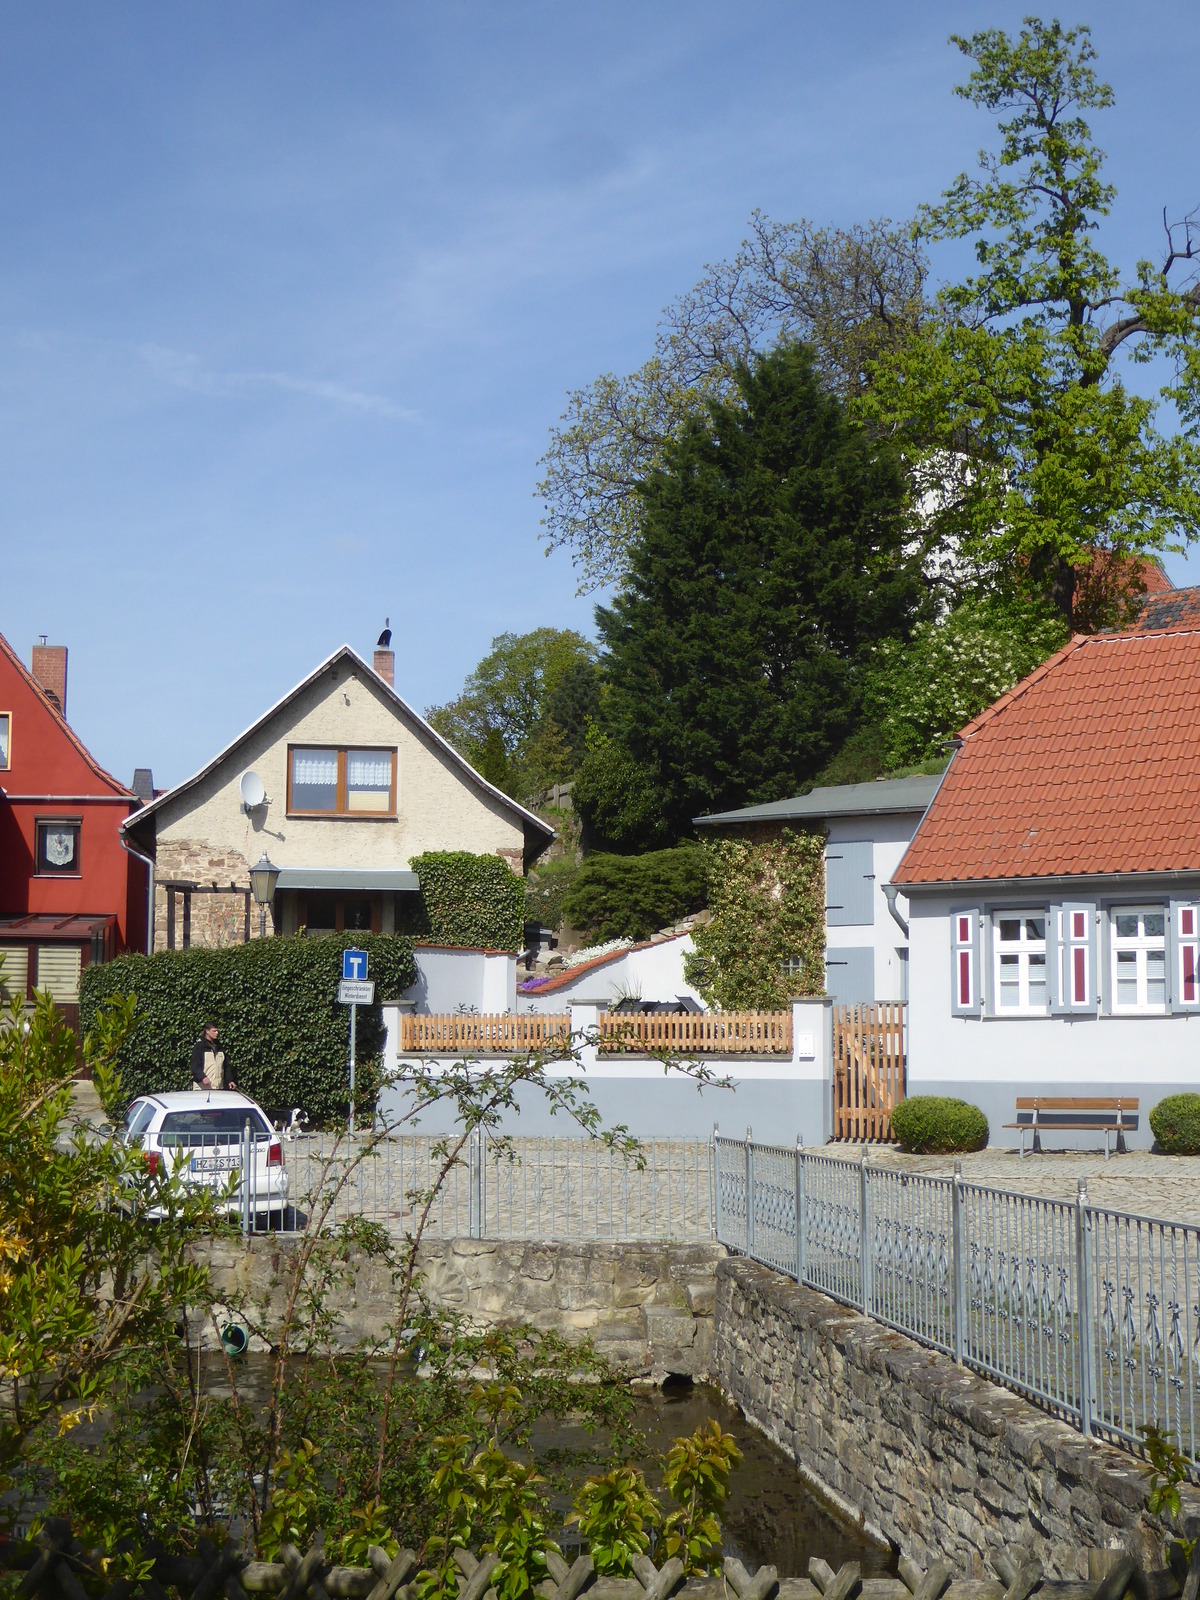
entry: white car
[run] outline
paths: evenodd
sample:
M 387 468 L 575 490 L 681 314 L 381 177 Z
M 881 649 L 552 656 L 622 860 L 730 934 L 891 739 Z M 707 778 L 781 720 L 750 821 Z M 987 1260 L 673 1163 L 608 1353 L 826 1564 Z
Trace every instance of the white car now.
M 186 1184 L 225 1187 L 233 1175 L 239 1180 L 226 1209 L 241 1215 L 248 1199 L 251 1218 L 257 1226 L 264 1213 L 269 1226 L 271 1213 L 277 1213 L 282 1223 L 288 1189 L 281 1137 L 257 1103 L 239 1092 L 201 1090 L 141 1096 L 130 1105 L 120 1137 L 127 1147 L 141 1149 L 148 1171 L 179 1175 Z M 248 1141 L 250 1152 L 248 1196 L 242 1158 Z

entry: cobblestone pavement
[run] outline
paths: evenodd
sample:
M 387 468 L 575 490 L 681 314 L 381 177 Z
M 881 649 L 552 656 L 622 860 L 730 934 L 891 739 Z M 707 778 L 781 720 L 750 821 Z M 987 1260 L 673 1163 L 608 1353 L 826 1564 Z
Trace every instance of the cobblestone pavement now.
M 1174 1157 L 1141 1151 L 1112 1155 L 1106 1163 L 1102 1149 L 1094 1152 L 1050 1150 L 1020 1158 L 1017 1152 L 991 1149 L 959 1156 L 907 1156 L 893 1146 L 869 1145 L 869 1160 L 879 1166 L 931 1175 L 951 1176 L 956 1160 L 961 1161 L 965 1181 L 1055 1199 L 1074 1200 L 1080 1178 L 1085 1180 L 1091 1204 L 1159 1218 L 1200 1224 L 1200 1157 Z M 824 1153 L 858 1161 L 862 1146 L 827 1146 Z

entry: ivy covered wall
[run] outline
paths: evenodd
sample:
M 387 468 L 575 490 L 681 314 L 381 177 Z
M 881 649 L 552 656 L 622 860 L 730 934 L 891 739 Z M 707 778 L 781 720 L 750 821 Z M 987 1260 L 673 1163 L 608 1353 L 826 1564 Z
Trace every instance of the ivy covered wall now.
M 437 944 L 518 952 L 524 914 L 525 883 L 500 856 L 477 855 L 466 852 L 429 852 L 412 858 L 410 866 L 419 876 L 421 886 L 420 909 L 410 924 L 396 930 Z
M 824 832 L 784 830 L 774 838 L 756 841 L 728 838 L 706 841 L 709 922 L 693 932 L 694 953 L 687 959 L 686 976 L 708 1002 L 727 1010 L 775 1010 L 787 1007 L 792 999 L 822 994 L 825 990 L 825 923 Z

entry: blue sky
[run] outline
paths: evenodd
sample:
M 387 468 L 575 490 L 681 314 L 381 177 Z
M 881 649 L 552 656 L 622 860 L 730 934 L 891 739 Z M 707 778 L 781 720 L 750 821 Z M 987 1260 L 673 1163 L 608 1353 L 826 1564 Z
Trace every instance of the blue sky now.
M 134 765 L 151 765 L 160 786 L 182 779 L 344 640 L 368 653 L 387 613 L 395 631 L 398 689 L 419 708 L 451 696 L 497 632 L 549 625 L 590 628 L 593 599 L 579 599 L 569 558 L 542 556 L 535 465 L 568 389 L 644 359 L 662 306 L 738 245 L 750 212 L 835 223 L 908 214 L 946 184 L 989 136 L 988 119 L 950 94 L 964 67 L 947 34 L 1018 23 L 1028 4 L 661 0 L 608 3 L 305 3 L 36 5 L 3 0 L 0 16 L 0 630 L 25 658 L 39 633 L 70 648 L 69 714 L 99 759 L 127 781 Z M 1062 10 L 1064 22 L 1089 21 L 1118 105 L 1096 123 L 1120 197 L 1103 241 L 1123 264 L 1159 251 L 1162 207 L 1177 215 L 1200 202 L 1194 98 L 1200 7 L 1153 1 Z M 1200 558 L 1167 563 L 1177 581 L 1200 581 Z

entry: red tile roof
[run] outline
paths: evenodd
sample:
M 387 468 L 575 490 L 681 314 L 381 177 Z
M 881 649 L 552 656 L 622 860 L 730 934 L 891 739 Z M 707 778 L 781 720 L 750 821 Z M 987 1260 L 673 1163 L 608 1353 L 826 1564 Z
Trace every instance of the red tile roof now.
M 1149 592 L 1137 604 L 1133 618 L 1122 631 L 1143 633 L 1182 629 L 1189 630 L 1200 628 L 1200 588 L 1173 589 L 1160 593 Z
M 1200 628 L 1149 633 L 1138 630 L 1072 639 L 1066 647 L 963 729 L 960 749 L 894 876 L 899 885 L 1055 876 L 1200 870 Z

